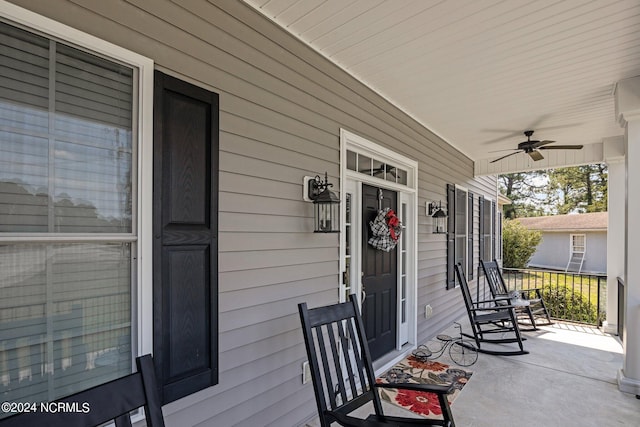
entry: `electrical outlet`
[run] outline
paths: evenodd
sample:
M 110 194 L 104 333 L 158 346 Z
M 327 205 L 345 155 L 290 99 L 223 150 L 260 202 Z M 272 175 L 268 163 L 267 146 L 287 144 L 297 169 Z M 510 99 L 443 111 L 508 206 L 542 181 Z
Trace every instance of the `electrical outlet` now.
M 431 317 L 433 313 L 433 309 L 432 309 L 431 305 L 427 304 L 425 307 L 425 318 L 429 318 Z
M 304 361 L 302 365 L 302 383 L 305 384 L 311 381 L 311 373 L 309 363 L 308 361 Z

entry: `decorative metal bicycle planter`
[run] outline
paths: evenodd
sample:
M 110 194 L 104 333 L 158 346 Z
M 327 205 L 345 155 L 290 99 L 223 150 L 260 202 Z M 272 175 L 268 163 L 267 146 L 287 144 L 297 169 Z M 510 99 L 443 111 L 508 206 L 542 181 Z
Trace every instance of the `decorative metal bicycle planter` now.
M 455 326 L 460 332 L 459 338 L 454 338 L 448 335 L 441 334 L 436 337 L 442 346 L 437 350 L 432 350 L 426 345 L 420 345 L 411 353 L 415 358 L 421 361 L 426 362 L 429 358 L 436 359 L 440 357 L 448 347 L 450 359 L 459 366 L 469 366 L 474 364 L 478 358 L 478 351 L 473 340 L 464 338 L 462 334 L 462 327 L 460 323 L 454 322 Z

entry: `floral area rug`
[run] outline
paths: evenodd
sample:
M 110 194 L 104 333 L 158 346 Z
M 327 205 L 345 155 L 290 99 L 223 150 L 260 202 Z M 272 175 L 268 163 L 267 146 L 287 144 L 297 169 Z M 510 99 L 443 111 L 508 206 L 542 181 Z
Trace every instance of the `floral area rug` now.
M 413 356 L 409 356 L 403 360 L 377 379 L 377 383 L 402 383 L 443 384 L 454 383 L 454 391 L 447 396 L 450 404 L 455 400 L 472 375 L 472 372 L 457 368 L 435 361 L 421 361 Z M 382 399 L 427 418 L 440 418 L 442 412 L 436 394 L 427 392 L 393 389 L 379 389 Z

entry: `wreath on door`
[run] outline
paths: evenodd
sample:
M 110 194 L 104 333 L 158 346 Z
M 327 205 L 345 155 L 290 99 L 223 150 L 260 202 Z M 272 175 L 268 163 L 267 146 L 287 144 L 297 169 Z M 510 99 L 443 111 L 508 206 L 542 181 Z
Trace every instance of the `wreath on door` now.
M 372 236 L 368 241 L 368 244 L 379 250 L 382 250 L 388 252 L 395 248 L 402 231 L 402 225 L 394 210 L 390 208 L 387 208 L 379 210 L 373 221 L 370 221 L 370 225 Z

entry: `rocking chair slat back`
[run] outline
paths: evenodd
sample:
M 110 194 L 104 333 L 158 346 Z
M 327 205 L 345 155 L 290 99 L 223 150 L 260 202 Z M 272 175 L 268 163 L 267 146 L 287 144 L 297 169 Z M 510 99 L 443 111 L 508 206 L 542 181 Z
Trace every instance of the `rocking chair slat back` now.
M 164 422 L 153 362 L 152 355 L 144 355 L 136 359 L 138 371 L 129 375 L 68 396 L 55 401 L 58 404 L 73 404 L 86 405 L 90 409 L 85 413 L 58 411 L 48 412 L 44 411 L 19 413 L 4 419 L 0 420 L 0 426 L 5 427 L 45 426 L 52 427 L 85 427 L 100 426 L 113 421 L 117 427 L 131 426 L 130 412 L 139 408 L 144 407 L 146 425 L 150 427 L 164 427 Z
M 481 265 L 487 279 L 487 283 L 494 298 L 505 296 L 511 296 L 510 303 L 516 306 L 516 311 L 519 318 L 527 319 L 531 325 L 531 329 L 522 329 L 525 330 L 536 330 L 539 319 L 543 319 L 546 324 L 551 324 L 551 319 L 545 303 L 543 299 L 542 291 L 538 288 L 534 288 L 521 291 L 515 291 L 509 292 L 499 267 L 497 261 L 486 262 L 481 260 Z
M 344 303 L 308 309 L 306 302 L 298 305 L 317 404 L 320 426 L 327 427 L 336 423 L 342 426 L 357 427 L 409 427 L 426 426 L 456 427 L 446 395 L 453 391 L 453 384 L 384 383 L 377 384 L 362 319 L 361 319 L 355 295 L 350 295 L 350 300 Z M 442 411 L 442 419 L 419 419 L 385 415 L 378 390 L 385 388 L 408 389 L 432 394 L 430 398 L 437 399 Z M 369 415 L 365 418 L 350 413 L 367 403 Z
M 327 410 L 346 413 L 368 401 L 373 400 L 375 406 L 381 407 L 378 394 L 372 392 L 375 381 L 374 373 L 364 361 L 369 359 L 367 344 L 360 341 L 361 336 L 355 332 L 359 329 L 357 322 L 361 321 L 356 309 L 354 300 L 349 304 L 341 304 L 308 309 L 305 303 L 300 303 L 299 308 L 311 370 L 319 413 L 323 413 Z
M 496 261 L 486 262 L 482 261 L 482 266 L 485 273 L 490 290 L 493 296 L 503 295 L 508 294 L 506 287 L 498 265 Z

